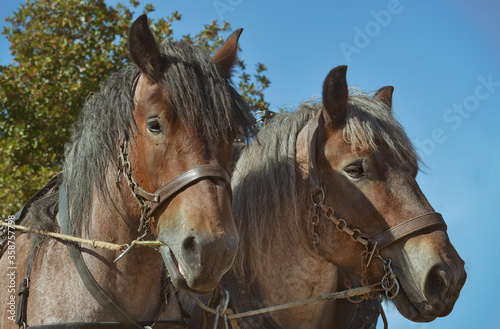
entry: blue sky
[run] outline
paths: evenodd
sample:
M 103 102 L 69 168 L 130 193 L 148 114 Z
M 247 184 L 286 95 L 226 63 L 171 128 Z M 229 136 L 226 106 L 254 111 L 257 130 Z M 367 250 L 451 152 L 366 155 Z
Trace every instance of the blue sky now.
M 158 8 L 152 17 L 166 16 L 176 9 L 183 15 L 182 21 L 174 25 L 175 36 L 197 32 L 212 19 L 223 19 L 231 23 L 233 28 L 246 28 L 241 37 L 242 57 L 251 68 L 259 61 L 267 65 L 271 85 L 266 94 L 272 109 L 284 106 L 290 109 L 314 95 L 320 95 L 323 80 L 330 69 L 341 64 L 349 65 L 347 76 L 349 85 L 370 92 L 386 85 L 393 85 L 395 89 L 393 100 L 394 110 L 428 167 L 418 178 L 421 187 L 435 209 L 442 213 L 448 224 L 448 231 L 452 242 L 466 263 L 468 279 L 454 310 L 449 316 L 427 324 L 412 323 L 402 318 L 392 306 L 387 307 L 390 328 L 498 328 L 497 312 L 500 306 L 500 269 L 497 238 L 499 230 L 500 201 L 497 175 L 500 171 L 500 26 L 498 19 L 500 4 L 493 0 L 468 1 L 464 0 L 426 1 L 420 0 L 346 1 L 298 1 L 226 0 L 204 1 L 180 0 L 160 1 L 150 1 Z M 0 23 L 18 7 L 18 1 L 0 0 Z M 6 65 L 11 60 L 6 39 L 0 35 L 0 63 Z

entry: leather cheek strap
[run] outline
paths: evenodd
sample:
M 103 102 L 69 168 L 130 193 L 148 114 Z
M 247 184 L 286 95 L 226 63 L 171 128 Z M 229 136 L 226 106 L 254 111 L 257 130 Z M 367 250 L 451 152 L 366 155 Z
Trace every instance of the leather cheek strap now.
M 432 212 L 420 215 L 399 224 L 373 237 L 362 234 L 362 238 L 366 239 L 371 246 L 369 250 L 380 250 L 397 241 L 423 230 L 430 228 L 442 228 L 446 231 L 447 227 L 441 214 L 436 212 Z M 309 125 L 306 132 L 306 146 L 308 157 L 309 175 L 313 192 L 321 188 L 320 177 L 318 170 L 316 147 L 319 122 L 321 117 L 322 109 L 315 116 Z
M 230 181 L 230 176 L 224 168 L 218 165 L 212 165 L 208 164 L 206 165 L 201 165 L 188 170 L 175 177 L 159 188 L 153 193 L 148 192 L 139 187 L 136 188 L 136 194 L 147 200 L 147 204 L 148 208 L 147 213 L 147 217 L 151 217 L 157 209 L 160 206 L 182 190 L 204 179 L 208 179 L 219 180 L 223 182 L 230 196 L 232 204 L 232 193 Z
M 388 229 L 382 233 L 371 238 L 369 238 L 369 241 L 372 246 L 376 245 L 376 249 L 380 250 L 388 246 L 393 243 L 420 231 L 433 227 L 440 227 L 446 230 L 447 226 L 441 214 L 436 212 L 431 212 L 413 218 Z

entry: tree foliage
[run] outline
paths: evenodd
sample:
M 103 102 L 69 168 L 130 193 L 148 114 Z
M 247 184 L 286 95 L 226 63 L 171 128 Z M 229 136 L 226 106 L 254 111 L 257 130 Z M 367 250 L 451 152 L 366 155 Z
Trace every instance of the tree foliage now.
M 127 32 L 135 13 L 140 7 L 139 2 L 132 0 L 127 4 L 107 5 L 104 0 L 27 0 L 14 14 L 6 19 L 7 25 L 2 32 L 11 43 L 11 52 L 14 58 L 10 65 L 0 67 L 0 189 L 0 214 L 5 216 L 15 213 L 29 197 L 62 168 L 64 145 L 68 140 L 72 125 L 78 117 L 84 101 L 93 92 L 98 90 L 99 83 L 109 75 L 129 65 Z M 244 63 L 240 60 L 238 74 L 233 80 L 254 111 L 267 109 L 269 105 L 264 99 L 264 91 L 270 83 L 265 75 L 266 67 L 258 63 L 255 73 L 249 73 Z M 205 49 L 212 53 L 221 46 L 231 28 L 229 23 L 213 21 L 195 36 L 185 35 L 180 38 Z M 151 28 L 158 40 L 173 39 L 173 23 L 181 20 L 181 16 L 176 10 L 169 17 L 149 21 Z M 143 7 L 144 14 L 154 11 L 154 7 L 148 4 Z

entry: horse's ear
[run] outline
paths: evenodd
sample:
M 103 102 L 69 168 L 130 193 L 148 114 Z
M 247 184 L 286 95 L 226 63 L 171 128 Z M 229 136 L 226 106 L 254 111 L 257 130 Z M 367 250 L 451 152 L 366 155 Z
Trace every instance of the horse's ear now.
M 224 73 L 225 73 L 226 77 L 230 78 L 232 73 L 232 69 L 235 63 L 237 58 L 238 42 L 240 36 L 243 30 L 242 27 L 231 34 L 226 41 L 218 51 L 212 57 L 215 62 Z
M 347 66 L 343 65 L 331 70 L 324 81 L 323 90 L 323 115 L 327 125 L 341 125 L 345 122 L 346 116 L 346 111 L 348 96 L 348 88 L 346 80 L 346 76 Z
M 149 29 L 147 16 L 143 14 L 132 24 L 129 33 L 129 51 L 132 59 L 146 76 L 154 81 L 159 81 L 162 68 L 162 57 L 151 30 Z
M 381 88 L 377 91 L 373 97 L 374 99 L 382 102 L 387 105 L 390 110 L 392 107 L 392 95 L 394 90 L 394 86 L 386 86 Z

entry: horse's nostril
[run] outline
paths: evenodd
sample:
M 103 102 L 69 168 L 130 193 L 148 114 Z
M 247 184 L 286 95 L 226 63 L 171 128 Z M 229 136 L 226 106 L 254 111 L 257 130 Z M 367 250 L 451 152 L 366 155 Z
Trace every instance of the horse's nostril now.
M 183 249 L 190 252 L 194 252 L 196 249 L 196 241 L 195 237 L 191 237 L 193 236 L 186 238 L 183 242 Z
M 425 285 L 425 294 L 428 301 L 432 302 L 438 299 L 441 299 L 446 292 L 449 286 L 450 282 L 448 274 L 444 270 L 439 267 L 434 267 L 429 273 Z

